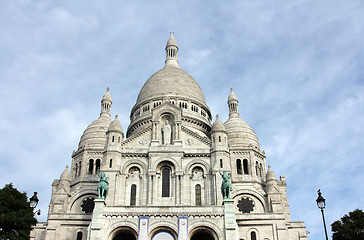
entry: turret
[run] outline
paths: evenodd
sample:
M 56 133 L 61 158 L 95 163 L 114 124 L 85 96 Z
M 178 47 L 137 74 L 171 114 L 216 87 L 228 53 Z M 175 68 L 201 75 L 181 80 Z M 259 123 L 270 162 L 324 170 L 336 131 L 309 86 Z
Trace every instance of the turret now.
M 106 133 L 106 137 L 107 141 L 106 143 L 107 149 L 111 149 L 110 148 L 119 150 L 121 146 L 121 142 L 123 141 L 124 135 L 122 127 L 120 122 L 118 119 L 118 115 L 116 115 L 114 120 L 111 123 Z
M 228 146 L 227 137 L 227 133 L 225 128 L 221 120 L 220 120 L 218 115 L 216 115 L 216 119 L 212 126 L 211 135 L 211 163 L 212 167 L 216 170 L 223 169 L 230 169 L 230 164 L 228 152 L 229 151 Z
M 66 193 L 69 193 L 70 191 L 70 187 L 71 177 L 70 173 L 68 169 L 68 166 L 66 166 L 66 168 L 63 172 L 60 177 L 60 185 L 64 187 L 64 191 L 65 189 Z

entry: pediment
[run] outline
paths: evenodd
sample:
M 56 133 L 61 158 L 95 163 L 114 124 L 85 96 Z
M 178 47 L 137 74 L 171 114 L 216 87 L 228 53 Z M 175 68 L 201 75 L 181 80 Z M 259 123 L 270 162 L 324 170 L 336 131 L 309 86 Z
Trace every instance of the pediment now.
M 148 127 L 140 132 L 133 135 L 122 142 L 122 148 L 145 148 L 149 146 L 151 142 L 151 127 Z
M 277 186 L 273 185 L 271 186 L 267 189 L 267 193 L 270 194 L 280 194 L 280 192 Z
M 198 147 L 204 147 L 208 146 L 210 149 L 211 144 L 211 140 L 205 136 L 203 136 L 203 134 L 196 131 L 194 131 L 189 128 L 182 126 L 181 130 L 181 139 L 183 143 L 184 146 L 188 148 L 189 147 L 193 148 Z

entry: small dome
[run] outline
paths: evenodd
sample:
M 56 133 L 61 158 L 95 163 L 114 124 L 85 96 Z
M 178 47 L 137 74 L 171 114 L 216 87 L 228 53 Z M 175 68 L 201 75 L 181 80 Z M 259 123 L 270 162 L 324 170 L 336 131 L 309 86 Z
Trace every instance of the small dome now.
M 101 115 L 98 119 L 91 123 L 86 129 L 81 137 L 79 145 L 79 148 L 87 146 L 88 147 L 104 148 L 106 141 L 106 132 L 108 129 L 110 125 L 111 121 L 110 117 L 107 115 Z
M 114 120 L 111 123 L 108 129 L 108 132 L 113 132 L 111 131 L 123 133 L 122 125 L 121 124 L 119 120 L 118 119 L 118 115 L 116 115 Z
M 61 182 L 62 180 L 66 181 L 70 181 L 71 180 L 71 176 L 68 169 L 68 166 L 66 166 L 66 168 L 61 175 L 60 178 Z
M 170 46 L 174 46 L 178 48 L 177 42 L 173 35 L 174 34 L 172 34 L 167 42 L 166 47 Z
M 229 118 L 224 124 L 228 137 L 228 143 L 230 147 L 245 147 L 254 146 L 258 148 L 260 148 L 257 136 L 256 135 L 252 128 L 243 120 L 239 117 L 232 117 L 234 118 Z
M 272 169 L 271 168 L 269 164 L 268 169 L 266 176 L 266 181 L 276 180 L 276 176 Z
M 218 117 L 218 115 L 216 115 L 216 119 L 214 123 L 213 124 L 211 132 L 221 131 L 226 132 L 226 130 L 223 123 L 222 122 Z
M 238 99 L 236 95 L 233 91 L 232 86 L 231 89 L 230 87 L 231 91 L 228 98 L 228 102 L 233 101 L 238 101 Z
M 102 100 L 107 100 L 111 102 L 112 102 L 112 100 L 111 95 L 109 91 L 110 91 L 110 89 L 108 86 L 107 91 L 103 97 Z

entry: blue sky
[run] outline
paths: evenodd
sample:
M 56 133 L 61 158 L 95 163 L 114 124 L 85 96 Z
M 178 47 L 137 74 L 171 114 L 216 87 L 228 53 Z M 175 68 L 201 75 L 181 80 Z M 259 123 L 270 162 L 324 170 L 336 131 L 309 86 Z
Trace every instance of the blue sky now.
M 99 115 L 101 98 L 109 85 L 113 99 L 112 115 L 118 114 L 124 129 L 128 127 L 130 111 L 144 82 L 155 72 L 164 66 L 164 49 L 170 30 L 174 31 L 180 48 L 179 57 L 180 66 L 196 79 L 202 89 L 214 117 L 217 113 L 224 122 L 228 116 L 227 99 L 231 85 L 239 99 L 240 116 L 253 127 L 267 156 L 266 163 L 271 165 L 277 176 L 284 175 L 287 179 L 291 218 L 295 221 L 304 221 L 312 239 L 323 239 L 323 230 L 321 216 L 315 202 L 319 187 L 327 200 L 326 215 L 328 225 L 355 208 L 363 209 L 364 181 L 363 145 L 364 141 L 364 2 L 352 0 L 340 1 L 288 0 L 268 1 L 185 1 L 181 2 L 161 1 L 30 1 L 0 1 L 0 98 L 2 105 L 0 113 L 0 149 L 1 153 L 0 186 L 12 182 L 19 190 L 26 191 L 30 197 L 33 191 L 39 191 L 40 205 L 43 213 L 38 219 L 45 222 L 51 191 L 51 184 L 71 162 L 72 151 L 76 149 L 82 132 Z

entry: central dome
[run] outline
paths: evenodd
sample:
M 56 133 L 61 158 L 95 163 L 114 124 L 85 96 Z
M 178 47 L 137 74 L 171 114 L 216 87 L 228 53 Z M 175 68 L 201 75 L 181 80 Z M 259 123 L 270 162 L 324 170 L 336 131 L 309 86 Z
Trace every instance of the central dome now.
M 172 96 L 184 98 L 196 101 L 204 105 L 206 105 L 205 99 L 201 89 L 196 81 L 186 72 L 179 67 L 166 65 L 166 66 L 151 76 L 146 82 L 142 88 L 138 96 L 136 105 L 150 100 L 156 98 Z

